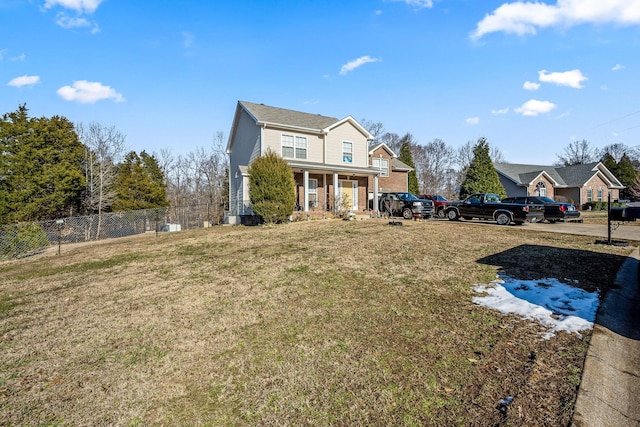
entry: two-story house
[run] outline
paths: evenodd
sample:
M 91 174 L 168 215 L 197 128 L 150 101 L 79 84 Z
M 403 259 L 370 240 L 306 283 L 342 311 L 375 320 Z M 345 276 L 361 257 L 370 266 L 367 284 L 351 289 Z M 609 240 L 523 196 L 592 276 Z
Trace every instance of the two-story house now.
M 243 223 L 245 217 L 254 215 L 250 205 L 248 167 L 254 159 L 271 149 L 282 156 L 293 170 L 296 183 L 297 209 L 310 215 L 320 216 L 325 212 L 347 209 L 356 213 L 368 210 L 368 197 L 377 199 L 380 168 L 371 167 L 369 156 L 369 142 L 374 138 L 363 126 L 350 116 L 340 119 L 247 102 L 238 101 L 227 146 L 230 164 L 229 179 L 229 223 Z
M 408 192 L 408 178 L 409 172 L 415 170 L 399 160 L 397 155 L 384 143 L 379 143 L 370 147 L 369 152 L 371 168 L 380 169 L 379 184 L 379 192 Z M 373 186 L 373 178 L 371 178 L 370 185 Z

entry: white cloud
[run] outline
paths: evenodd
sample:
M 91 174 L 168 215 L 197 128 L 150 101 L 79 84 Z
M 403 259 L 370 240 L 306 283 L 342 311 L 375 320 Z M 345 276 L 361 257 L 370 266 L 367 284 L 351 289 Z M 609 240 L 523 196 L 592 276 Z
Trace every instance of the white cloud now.
M 541 85 L 539 83 L 527 81 L 523 84 L 523 88 L 526 90 L 528 90 L 533 91 L 538 90 Z
M 559 86 L 566 86 L 574 88 L 582 88 L 581 82 L 588 80 L 588 78 L 582 74 L 580 70 L 576 69 L 571 71 L 561 72 L 554 72 L 548 73 L 547 70 L 543 70 L 539 71 L 539 80 L 543 82 L 551 83 L 555 84 Z
M 433 7 L 433 1 L 431 0 L 391 0 L 389 1 L 396 2 L 402 2 L 416 9 L 430 8 Z
M 369 56 L 363 56 L 349 62 L 341 67 L 339 74 L 341 75 L 345 75 L 349 72 L 367 63 L 371 63 L 380 61 L 381 60 L 376 58 L 372 58 Z
M 515 111 L 525 116 L 536 116 L 540 114 L 547 113 L 556 108 L 556 105 L 548 101 L 542 101 L 531 99 L 518 108 L 515 109 Z
M 91 33 L 98 33 L 99 29 L 97 24 L 86 19 L 81 17 L 77 17 L 73 18 L 67 16 L 63 13 L 59 13 L 57 16 L 56 24 L 65 29 L 79 28 L 86 27 L 93 27 Z
M 94 103 L 101 100 L 108 99 L 112 99 L 116 102 L 124 102 L 125 98 L 109 86 L 102 85 L 100 82 L 91 82 L 84 80 L 74 81 L 73 86 L 63 86 L 57 90 L 57 94 L 64 99 L 68 101 L 76 101 L 80 103 Z
M 612 66 L 612 71 L 617 71 L 622 70 L 626 68 L 625 66 L 620 64 L 616 64 L 613 68 Z
M 556 27 L 570 27 L 578 25 L 591 23 L 596 24 L 610 23 L 618 25 L 640 25 L 640 3 L 636 0 L 557 0 L 556 4 L 547 4 L 536 1 L 532 2 L 517 1 L 503 4 L 491 13 L 486 15 L 477 25 L 476 29 L 470 37 L 477 40 L 492 32 L 501 32 L 512 33 L 522 36 L 528 34 L 536 34 L 537 28 Z
M 479 117 L 470 117 L 465 120 L 467 124 L 472 125 L 476 125 L 479 123 L 480 119 Z
M 25 75 L 23 76 L 17 77 L 8 82 L 8 86 L 20 87 L 25 86 L 30 86 L 35 85 L 35 84 L 40 82 L 40 77 L 38 76 L 29 76 Z
M 57 6 L 73 10 L 79 13 L 87 13 L 91 14 L 95 11 L 103 0 L 46 0 L 44 7 L 48 9 Z
M 7 49 L 0 49 L 0 61 L 3 60 L 4 55 L 7 51 Z
M 496 110 L 492 110 L 491 113 L 494 115 L 503 115 L 508 113 L 510 109 L 507 107 L 505 108 Z

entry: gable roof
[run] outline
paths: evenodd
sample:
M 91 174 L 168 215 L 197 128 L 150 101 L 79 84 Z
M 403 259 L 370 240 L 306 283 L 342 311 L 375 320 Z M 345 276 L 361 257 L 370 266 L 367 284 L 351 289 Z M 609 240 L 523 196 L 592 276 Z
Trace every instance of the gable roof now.
M 256 122 L 256 124 L 277 125 L 309 130 L 320 131 L 340 121 L 339 119 L 315 114 L 307 113 L 281 108 L 275 107 L 243 101 L 238 101 L 239 107 L 243 108 Z
M 350 116 L 341 119 L 315 114 L 308 113 L 244 101 L 238 101 L 227 145 L 227 153 L 230 152 L 231 145 L 234 138 L 237 124 L 240 116 L 240 112 L 243 111 L 254 121 L 257 126 L 270 126 L 315 133 L 327 133 L 332 129 L 345 123 L 350 123 L 370 141 L 374 138 L 363 126 Z
M 384 143 L 379 143 L 369 148 L 369 155 L 373 155 L 373 153 L 379 149 L 383 149 L 389 153 L 393 158 L 397 158 L 397 155 L 392 151 L 390 147 L 389 147 Z
M 607 184 L 614 188 L 625 188 L 610 171 L 600 162 L 594 162 L 592 163 L 560 167 L 552 166 L 530 165 L 503 163 L 494 163 L 494 167 L 498 173 L 509 179 L 518 185 L 526 186 L 531 184 L 540 176 L 544 174 L 553 182 L 555 187 L 581 187 L 587 183 L 594 175 L 600 174 Z

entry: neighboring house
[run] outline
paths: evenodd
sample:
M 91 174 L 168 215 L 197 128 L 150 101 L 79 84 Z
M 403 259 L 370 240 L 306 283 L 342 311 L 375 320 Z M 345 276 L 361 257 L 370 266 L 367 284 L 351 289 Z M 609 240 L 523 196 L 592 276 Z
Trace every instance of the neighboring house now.
M 297 209 L 312 215 L 321 215 L 325 212 L 346 209 L 356 212 L 367 211 L 369 194 L 377 195 L 379 168 L 371 167 L 369 161 L 369 142 L 374 138 L 363 126 L 350 116 L 339 119 L 247 102 L 238 101 L 227 146 L 230 161 L 229 180 L 229 223 L 241 223 L 248 216 L 254 215 L 250 205 L 248 167 L 252 161 L 270 149 L 282 156 L 293 170 L 296 183 Z
M 495 163 L 494 166 L 509 197 L 528 195 L 546 196 L 559 201 L 565 200 L 581 207 L 590 202 L 606 202 L 611 191 L 611 201 L 618 200 L 620 191 L 624 187 L 616 177 L 600 162 L 563 167 L 499 163 Z
M 379 183 L 379 192 L 408 192 L 408 173 L 414 169 L 397 159 L 397 155 L 384 143 L 380 143 L 373 146 L 369 149 L 370 163 L 371 167 L 380 170 Z M 373 176 L 368 184 L 373 188 Z

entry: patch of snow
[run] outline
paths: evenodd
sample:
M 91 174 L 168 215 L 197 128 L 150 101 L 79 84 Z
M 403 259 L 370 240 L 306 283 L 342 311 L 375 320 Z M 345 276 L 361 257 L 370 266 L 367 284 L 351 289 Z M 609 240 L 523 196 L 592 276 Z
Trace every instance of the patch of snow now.
M 506 314 L 515 314 L 527 319 L 536 321 L 549 329 L 542 338 L 549 339 L 558 331 L 575 332 L 581 337 L 579 331 L 592 330 L 599 303 L 598 292 L 588 292 L 582 289 L 561 283 L 558 279 L 550 278 L 535 280 L 520 280 L 501 275 L 498 279 L 486 285 L 475 285 L 474 291 L 485 295 L 472 298 L 474 303 L 494 309 Z

